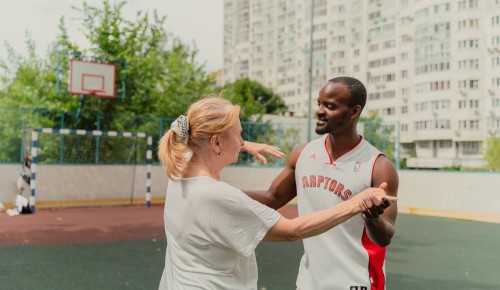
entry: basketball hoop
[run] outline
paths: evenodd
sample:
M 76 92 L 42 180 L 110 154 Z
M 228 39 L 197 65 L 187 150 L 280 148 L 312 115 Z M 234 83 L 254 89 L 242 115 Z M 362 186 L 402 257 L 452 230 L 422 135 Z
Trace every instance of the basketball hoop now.
M 75 59 L 71 59 L 70 66 L 69 93 L 73 94 L 103 97 L 114 98 L 116 91 L 116 65 L 111 63 L 93 62 Z
M 97 96 L 97 93 L 101 91 L 97 90 L 89 90 L 89 92 L 85 95 L 96 96 Z

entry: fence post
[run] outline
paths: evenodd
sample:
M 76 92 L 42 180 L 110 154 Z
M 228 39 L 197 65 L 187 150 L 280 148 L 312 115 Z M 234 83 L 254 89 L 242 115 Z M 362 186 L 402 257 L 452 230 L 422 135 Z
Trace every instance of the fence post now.
M 60 158 L 59 156 L 59 161 L 62 165 L 64 162 L 64 135 L 61 135 L 60 138 L 60 148 L 59 152 Z M 65 126 L 65 113 L 64 110 L 61 114 L 61 122 L 60 127 L 62 130 Z
M 26 116 L 26 109 L 22 109 L 24 110 L 21 110 L 22 114 L 22 128 L 23 136 L 21 140 L 21 147 L 20 158 L 20 162 L 23 163 L 23 158 L 25 150 L 24 145 L 26 139 L 25 139 L 27 134 L 26 129 L 26 120 L 25 122 Z
M 395 157 L 396 165 L 396 169 L 398 170 L 402 169 L 399 167 L 401 166 L 400 163 L 400 123 L 398 122 L 396 122 L 396 132 L 395 151 L 396 159 Z
M 100 143 L 100 137 L 98 136 L 96 136 L 96 140 L 95 157 L 95 164 L 99 164 L 99 158 L 100 160 L 99 155 L 100 149 L 99 151 Z M 96 118 L 96 122 L 97 130 L 100 130 L 100 114 L 98 111 Z
M 33 129 L 32 133 L 31 154 L 32 161 L 31 166 L 31 175 L 30 186 L 31 192 L 29 204 L 32 212 L 35 212 L 35 202 L 36 180 L 36 175 L 38 159 L 37 153 L 38 141 L 38 133 L 36 129 Z
M 281 148 L 281 122 L 279 122 L 277 127 L 277 142 L 276 146 Z M 281 163 L 283 163 L 282 159 L 278 159 L 278 165 L 280 166 L 284 165 Z
M 151 205 L 151 184 L 152 164 L 152 136 L 147 136 L 147 152 L 146 157 L 147 169 L 146 190 L 146 207 L 150 207 Z

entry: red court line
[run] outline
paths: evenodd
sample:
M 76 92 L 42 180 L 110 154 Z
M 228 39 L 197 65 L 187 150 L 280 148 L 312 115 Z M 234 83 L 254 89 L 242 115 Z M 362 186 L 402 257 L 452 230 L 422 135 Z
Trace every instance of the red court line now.
M 18 245 L 23 244 L 27 245 L 42 244 L 69 244 L 92 243 L 133 240 L 145 240 L 165 237 L 163 222 L 163 205 L 154 205 L 148 208 L 140 205 L 132 206 L 118 206 L 108 207 L 43 209 L 37 210 L 35 214 L 27 214 L 10 217 L 5 213 L 0 213 L 0 245 Z M 285 217 L 292 218 L 297 215 L 296 207 L 286 206 L 279 210 Z

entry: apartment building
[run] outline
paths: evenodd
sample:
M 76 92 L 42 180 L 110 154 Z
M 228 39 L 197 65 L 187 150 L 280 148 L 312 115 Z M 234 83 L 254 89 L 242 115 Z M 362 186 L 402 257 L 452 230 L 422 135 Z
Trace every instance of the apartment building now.
M 485 165 L 483 155 L 488 138 L 500 135 L 500 0 L 224 0 L 224 82 L 231 82 L 239 78 L 248 77 L 272 88 L 285 99 L 290 113 L 307 116 L 310 91 L 314 110 L 318 90 L 328 79 L 343 75 L 353 76 L 364 82 L 368 91 L 368 101 L 364 111 L 365 117 L 376 112 L 384 121 L 398 123 L 401 156 L 407 160 L 407 166 L 415 168 L 438 168 L 456 166 L 473 168 Z

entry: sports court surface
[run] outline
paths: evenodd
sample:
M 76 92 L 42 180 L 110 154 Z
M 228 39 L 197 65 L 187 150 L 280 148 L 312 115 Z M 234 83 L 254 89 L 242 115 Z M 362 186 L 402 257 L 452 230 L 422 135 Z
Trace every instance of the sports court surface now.
M 138 206 L 86 208 L 72 208 L 49 210 L 38 210 L 35 214 L 10 217 L 0 212 L 0 289 L 156 289 L 163 269 L 166 242 L 164 237 L 162 215 L 162 206 L 156 205 L 149 208 Z M 500 289 L 500 224 L 485 223 L 400 214 L 397 221 L 397 234 L 388 250 L 387 266 L 388 278 L 388 290 L 429 290 L 448 289 L 453 290 Z M 301 241 L 292 243 L 262 243 L 256 251 L 259 265 L 259 290 L 295 289 L 294 283 L 302 250 Z M 287 207 L 281 212 L 288 217 L 296 215 L 296 207 Z

